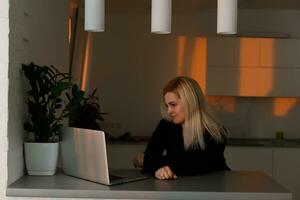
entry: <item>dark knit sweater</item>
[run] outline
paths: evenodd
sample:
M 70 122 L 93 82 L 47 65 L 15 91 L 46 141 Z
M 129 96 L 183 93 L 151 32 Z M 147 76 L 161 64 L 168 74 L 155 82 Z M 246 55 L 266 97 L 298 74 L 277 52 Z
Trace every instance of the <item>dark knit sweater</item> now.
M 224 157 L 225 141 L 225 137 L 223 143 L 218 143 L 212 138 L 208 132 L 204 133 L 205 150 L 201 150 L 200 147 L 195 150 L 185 150 L 184 147 L 182 129 L 181 125 L 177 125 L 164 120 L 161 120 L 154 132 L 150 141 L 145 151 L 143 171 L 147 173 L 154 174 L 157 169 L 164 166 L 169 166 L 176 175 L 192 175 L 205 173 L 214 171 L 223 170 L 229 170 Z M 162 155 L 165 150 L 166 150 L 166 155 Z

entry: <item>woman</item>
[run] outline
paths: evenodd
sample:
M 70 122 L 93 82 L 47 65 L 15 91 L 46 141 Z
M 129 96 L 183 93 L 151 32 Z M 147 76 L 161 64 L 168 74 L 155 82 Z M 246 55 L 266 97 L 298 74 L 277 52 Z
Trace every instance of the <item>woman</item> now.
M 160 122 L 155 130 L 143 156 L 139 155 L 135 161 L 135 165 L 139 166 L 143 165 L 143 171 L 154 175 L 159 179 L 176 179 L 178 175 L 191 175 L 205 173 L 220 170 L 229 170 L 225 160 L 224 155 L 226 132 L 221 124 L 212 116 L 204 99 L 201 89 L 196 81 L 187 77 L 177 77 L 167 83 L 163 90 L 163 96 L 161 106 L 161 111 L 163 118 Z

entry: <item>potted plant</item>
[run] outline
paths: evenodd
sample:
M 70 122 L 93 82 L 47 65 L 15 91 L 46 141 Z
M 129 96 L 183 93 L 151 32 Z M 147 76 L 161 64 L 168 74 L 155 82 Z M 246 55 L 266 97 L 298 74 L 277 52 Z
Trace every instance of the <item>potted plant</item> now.
M 101 123 L 105 119 L 101 116 L 109 113 L 101 112 L 101 108 L 99 102 L 99 100 L 96 94 L 97 89 L 94 89 L 92 93 L 86 97 L 84 91 L 80 90 L 75 83 L 72 87 L 71 93 L 66 92 L 66 95 L 68 102 L 64 111 L 64 117 L 68 118 L 69 123 L 69 127 L 61 127 L 62 135 L 64 135 L 64 132 L 75 132 L 76 129 L 80 129 L 84 132 L 87 129 L 91 129 L 97 132 L 97 131 L 102 130 Z
M 64 117 L 67 117 L 69 120 L 69 126 L 73 127 L 89 129 L 96 130 L 101 130 L 100 122 L 104 121 L 104 118 L 101 116 L 109 113 L 105 113 L 101 112 L 101 108 L 100 106 L 98 97 L 96 95 L 97 89 L 94 89 L 93 92 L 86 97 L 84 91 L 80 90 L 76 84 L 75 83 L 72 87 L 71 94 L 67 92 L 66 91 L 66 96 L 68 100 L 68 103 L 64 111 Z
M 69 74 L 60 72 L 53 66 L 39 66 L 32 63 L 28 65 L 22 64 L 22 69 L 30 84 L 30 88 L 28 92 L 28 105 L 30 120 L 24 124 L 24 129 L 29 132 L 27 140 L 24 144 L 26 169 L 29 175 L 51 175 L 55 174 L 58 156 L 59 138 L 60 140 L 59 129 L 62 125 L 61 122 L 63 118 L 63 112 L 62 110 L 63 106 L 61 97 L 63 93 L 69 89 L 71 85 L 70 81 L 71 77 Z

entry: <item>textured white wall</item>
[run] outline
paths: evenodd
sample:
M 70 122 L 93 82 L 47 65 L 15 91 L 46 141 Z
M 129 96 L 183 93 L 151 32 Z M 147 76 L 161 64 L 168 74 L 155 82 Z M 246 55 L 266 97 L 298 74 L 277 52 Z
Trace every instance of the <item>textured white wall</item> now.
M 68 39 L 67 35 L 68 31 L 68 0 L 42 0 L 44 1 L 36 0 L 8 0 L 0 1 L 0 45 L 0 79 L 1 83 L 0 92 L 1 97 L 0 104 L 0 115 L 1 141 L 0 148 L 1 152 L 0 163 L 1 176 L 1 187 L 0 194 L 5 195 L 6 185 L 12 183 L 24 174 L 23 146 L 24 136 L 23 124 L 27 120 L 26 87 L 27 83 L 21 72 L 21 63 L 29 64 L 31 62 L 41 65 L 53 65 L 64 72 L 68 72 Z
M 9 18 L 8 14 L 9 6 L 9 0 L 2 0 L 0 3 L 0 45 L 0 83 L 1 81 L 0 94 L 1 98 L 0 99 L 0 178 L 0 199 L 4 199 L 5 195 L 7 180 L 7 160 L 8 142 L 7 133 L 8 111 L 8 86 L 9 86 L 8 82 L 9 50 L 8 33 L 9 35 Z

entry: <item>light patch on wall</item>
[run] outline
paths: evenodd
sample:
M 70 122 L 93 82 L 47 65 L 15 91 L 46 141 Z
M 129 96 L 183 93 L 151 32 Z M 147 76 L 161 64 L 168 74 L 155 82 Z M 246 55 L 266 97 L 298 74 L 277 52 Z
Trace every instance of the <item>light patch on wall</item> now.
M 207 99 L 208 104 L 216 110 L 219 111 L 223 112 L 227 112 L 234 113 L 236 110 L 236 101 L 235 97 L 225 96 L 219 97 L 221 96 L 207 96 L 206 101 Z
M 86 42 L 84 58 L 84 62 L 83 67 L 81 81 L 81 90 L 85 91 L 86 89 L 87 91 L 87 80 L 88 72 L 90 64 L 91 57 L 92 39 L 92 33 L 88 32 L 86 36 Z
M 297 104 L 299 100 L 296 98 L 274 98 L 273 103 L 273 114 L 276 116 L 281 117 L 286 116 L 293 107 Z
M 177 75 L 183 75 L 183 68 L 184 68 L 183 64 L 185 55 L 187 38 L 185 37 L 187 36 L 179 36 L 177 41 L 178 45 L 177 58 Z
M 240 38 L 239 45 L 239 63 L 240 69 L 239 67 L 238 82 L 238 90 L 240 95 L 243 96 L 252 96 L 257 95 L 258 91 L 258 73 L 259 69 L 257 67 L 259 62 L 258 57 L 259 41 L 255 38 Z
M 195 39 L 195 41 L 193 54 L 192 61 L 191 72 L 190 76 L 196 80 L 199 83 L 204 94 L 206 94 L 206 82 L 207 62 L 207 38 L 205 37 L 199 37 Z
M 260 57 L 260 65 L 262 68 L 260 69 L 259 84 L 260 91 L 259 92 L 260 96 L 267 96 L 272 91 L 274 84 L 274 71 L 273 69 L 275 61 L 275 43 L 274 39 L 266 38 L 262 38 L 260 39 L 261 43 L 261 51 L 263 51 L 263 57 Z M 263 68 L 266 66 L 271 66 L 267 68 Z
M 68 20 L 68 37 L 69 45 L 71 43 L 72 33 L 72 17 L 69 17 Z
M 239 42 L 240 46 L 240 50 L 239 54 L 240 58 L 239 63 L 241 67 L 257 67 L 259 61 L 258 59 L 259 53 L 258 51 L 259 47 L 259 43 L 260 39 L 255 38 L 251 38 L 243 37 L 245 38 L 240 38 Z

